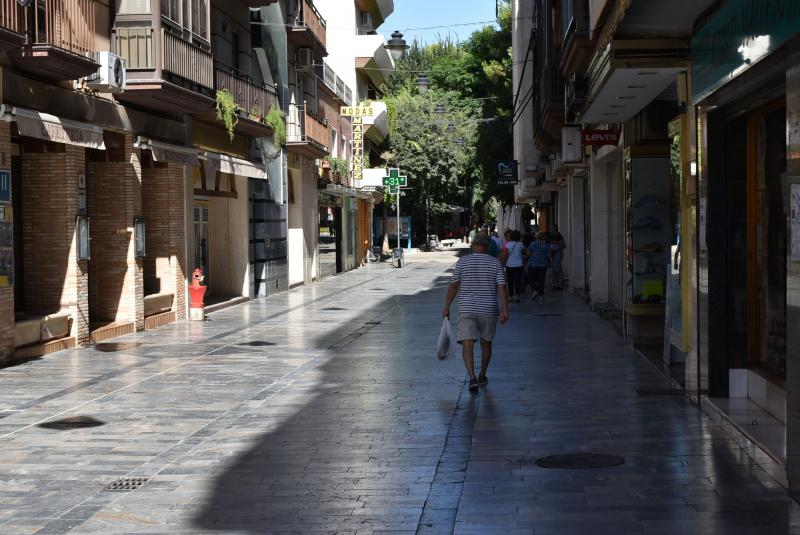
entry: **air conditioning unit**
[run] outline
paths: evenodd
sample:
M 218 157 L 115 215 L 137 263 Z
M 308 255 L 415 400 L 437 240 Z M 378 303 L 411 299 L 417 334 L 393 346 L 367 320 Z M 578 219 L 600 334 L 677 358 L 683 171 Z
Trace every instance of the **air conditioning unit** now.
M 126 87 L 126 72 L 124 59 L 108 51 L 101 51 L 97 53 L 96 61 L 100 66 L 95 74 L 87 79 L 87 86 L 92 89 L 98 91 L 115 93 L 124 91 Z
M 359 29 L 362 31 L 373 31 L 373 22 L 372 15 L 367 12 L 361 12 L 359 15 Z
M 313 66 L 313 56 L 311 48 L 306 47 L 302 47 L 297 49 L 296 54 L 296 62 L 297 66 Z

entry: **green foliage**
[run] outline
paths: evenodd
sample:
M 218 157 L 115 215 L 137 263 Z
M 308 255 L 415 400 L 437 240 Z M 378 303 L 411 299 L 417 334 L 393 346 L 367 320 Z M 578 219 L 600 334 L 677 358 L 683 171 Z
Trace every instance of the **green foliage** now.
M 232 142 L 235 135 L 235 128 L 239 121 L 238 113 L 243 110 L 236 102 L 232 94 L 225 89 L 216 91 L 216 105 L 217 119 L 222 120 L 229 136 Z
M 511 159 L 513 152 L 513 140 L 511 132 L 512 100 L 511 24 L 512 14 L 509 2 L 502 2 L 498 25 L 487 26 L 473 33 L 469 39 L 460 44 L 446 38 L 427 46 L 415 41 L 403 58 L 397 62 L 396 70 L 383 87 L 389 112 L 390 134 L 384 148 L 391 151 L 398 165 L 410 177 L 412 188 L 408 193 L 411 203 L 404 202 L 404 206 L 413 206 L 416 230 L 424 234 L 424 214 L 426 209 L 434 214 L 450 211 L 452 205 L 463 206 L 468 203 L 470 209 L 484 217 L 496 214 L 496 204 L 513 201 L 513 187 L 496 187 L 495 170 L 498 161 Z M 415 82 L 421 72 L 431 80 L 431 88 L 425 96 L 420 95 Z M 440 118 L 431 112 L 437 103 L 446 107 L 445 117 Z M 449 123 L 455 124 L 456 130 L 453 134 L 446 130 Z
M 282 112 L 273 106 L 272 105 L 264 121 L 274 130 L 274 142 L 277 147 L 283 146 L 286 141 L 286 123 L 285 118 Z
M 330 164 L 331 170 L 333 174 L 337 177 L 341 178 L 346 177 L 349 172 L 349 161 L 346 159 L 341 159 L 331 156 L 327 156 L 323 159 Z

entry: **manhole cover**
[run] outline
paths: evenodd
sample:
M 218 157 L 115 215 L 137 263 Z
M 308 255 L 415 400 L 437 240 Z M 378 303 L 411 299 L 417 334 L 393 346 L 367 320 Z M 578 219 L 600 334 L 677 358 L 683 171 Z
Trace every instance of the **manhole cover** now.
M 386 289 L 384 288 L 372 288 L 369 290 L 374 291 L 386 291 Z
M 542 468 L 553 469 L 594 469 L 607 468 L 621 465 L 626 461 L 622 456 L 590 453 L 576 453 L 570 454 L 555 455 L 536 459 L 536 465 Z
M 534 314 L 534 316 L 539 317 L 548 317 L 561 316 L 564 314 L 558 313 L 541 313 L 537 314 Z
M 113 352 L 129 350 L 134 349 L 141 346 L 143 344 L 132 342 L 119 342 L 117 343 L 99 343 L 94 346 L 97 351 L 106 352 Z
M 329 307 L 321 309 L 324 311 L 342 311 L 346 310 L 346 309 L 339 307 Z
M 240 346 L 258 347 L 273 346 L 277 344 L 272 342 L 266 341 L 261 341 L 255 340 L 257 341 L 242 342 L 244 343 L 236 344 Z
M 42 423 L 37 426 L 41 428 L 59 430 L 72 430 L 76 429 L 98 427 L 106 424 L 105 423 L 91 417 L 85 416 L 76 416 Z
M 138 489 L 148 481 L 148 478 L 121 478 L 116 480 L 105 487 L 105 490 L 122 492 L 136 490 Z
M 680 389 L 672 388 L 666 388 L 662 389 L 654 388 L 650 389 L 645 388 L 641 389 L 636 389 L 637 395 L 641 397 L 656 396 L 684 396 L 684 391 Z

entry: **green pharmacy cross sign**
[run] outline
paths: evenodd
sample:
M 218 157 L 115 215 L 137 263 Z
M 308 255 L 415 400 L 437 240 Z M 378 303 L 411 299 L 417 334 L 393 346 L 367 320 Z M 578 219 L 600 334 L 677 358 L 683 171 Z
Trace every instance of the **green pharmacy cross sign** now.
M 389 169 L 389 175 L 384 177 L 383 178 L 383 185 L 390 187 L 390 193 L 396 193 L 398 188 L 402 187 L 406 187 L 408 184 L 407 176 L 403 175 L 400 175 L 400 170 L 396 168 Z

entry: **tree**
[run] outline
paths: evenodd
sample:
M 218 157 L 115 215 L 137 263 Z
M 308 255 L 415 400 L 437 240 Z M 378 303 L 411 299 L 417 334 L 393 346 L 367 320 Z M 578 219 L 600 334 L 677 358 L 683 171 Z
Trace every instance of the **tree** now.
M 494 207 L 499 200 L 512 201 L 513 190 L 509 187 L 497 187 L 494 178 L 497 161 L 510 159 L 513 145 L 511 130 L 512 100 L 511 37 L 512 10 L 506 2 L 501 8 L 498 26 L 487 26 L 477 31 L 461 45 L 447 38 L 425 47 L 416 41 L 399 62 L 393 75 L 384 86 L 390 112 L 390 133 L 386 146 L 412 181 L 412 189 L 404 202 L 414 214 L 417 241 L 426 234 L 420 222 L 450 210 L 452 205 L 467 206 L 474 215 L 474 222 L 484 214 L 484 207 Z M 416 79 L 423 73 L 431 80 L 432 88 L 425 97 L 418 94 Z M 447 112 L 441 119 L 432 113 L 436 104 L 443 104 Z M 456 132 L 447 132 L 451 123 Z

